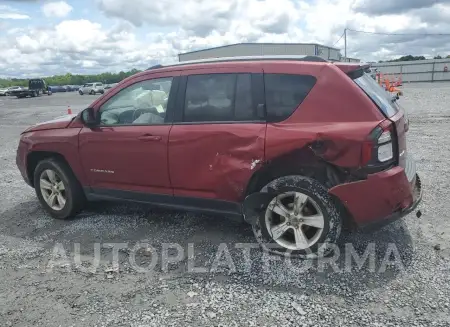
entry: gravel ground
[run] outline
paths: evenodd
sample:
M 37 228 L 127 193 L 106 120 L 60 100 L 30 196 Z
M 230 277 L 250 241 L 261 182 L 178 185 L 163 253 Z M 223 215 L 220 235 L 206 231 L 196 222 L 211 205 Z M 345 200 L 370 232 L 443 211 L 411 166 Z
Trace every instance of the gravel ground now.
M 159 210 L 145 206 L 108 203 L 94 203 L 79 217 L 70 221 L 56 221 L 48 217 L 39 205 L 33 190 L 23 182 L 15 165 L 15 152 L 20 132 L 30 124 L 66 114 L 68 104 L 75 112 L 88 106 L 94 97 L 74 94 L 62 94 L 32 99 L 0 98 L 0 169 L 2 177 L 0 184 L 0 326 L 308 326 L 450 326 L 450 226 L 448 219 L 450 212 L 450 175 L 448 163 L 450 159 L 450 143 L 446 136 L 450 128 L 449 110 L 450 84 L 413 84 L 404 86 L 405 96 L 399 101 L 407 110 L 410 118 L 409 149 L 414 153 L 425 189 L 421 218 L 411 215 L 375 233 L 345 235 L 337 255 L 326 262 L 287 261 L 262 255 L 258 249 L 249 250 L 247 258 L 237 244 L 254 242 L 250 228 L 215 217 Z M 166 266 L 162 257 L 176 255 L 175 247 L 165 252 L 162 243 L 177 243 L 181 260 Z M 359 267 L 348 254 L 353 247 L 360 256 L 368 249 L 368 260 Z M 197 270 L 203 267 L 204 272 L 192 272 L 194 265 Z M 154 269 L 143 269 L 150 264 Z

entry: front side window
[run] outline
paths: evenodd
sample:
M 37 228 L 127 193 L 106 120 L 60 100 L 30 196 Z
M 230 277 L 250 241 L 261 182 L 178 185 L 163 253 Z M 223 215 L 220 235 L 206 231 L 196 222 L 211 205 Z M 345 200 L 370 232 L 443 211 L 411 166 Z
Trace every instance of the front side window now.
M 184 116 L 183 120 L 186 122 L 203 122 L 207 121 L 212 122 L 255 120 L 251 89 L 251 74 L 206 74 L 204 75 L 192 75 L 188 77 L 185 97 Z
M 273 122 L 277 122 L 282 121 L 288 118 L 303 101 L 314 86 L 316 82 L 316 78 L 312 76 L 308 75 L 280 74 L 264 74 L 265 91 L 267 114 L 268 121 Z
M 100 125 L 128 125 L 132 124 L 149 125 L 165 124 L 165 120 L 169 95 L 172 82 L 172 77 L 142 81 L 129 86 L 123 89 L 107 101 L 100 109 Z M 167 92 L 160 89 L 160 82 L 168 83 Z

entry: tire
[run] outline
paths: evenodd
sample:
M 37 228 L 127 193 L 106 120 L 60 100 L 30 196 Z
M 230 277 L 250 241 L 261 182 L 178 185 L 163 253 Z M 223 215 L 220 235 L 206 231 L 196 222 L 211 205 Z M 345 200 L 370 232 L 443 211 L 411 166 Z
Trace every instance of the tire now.
M 80 90 L 79 93 L 81 95 L 85 94 Z
M 96 94 L 94 90 L 91 90 L 90 93 L 90 95 L 95 95 Z
M 269 204 L 252 227 L 256 238 L 263 250 L 275 254 L 306 259 L 312 259 L 326 256 L 332 253 L 333 247 L 339 240 L 342 227 L 342 221 L 337 207 L 325 187 L 316 180 L 301 176 L 294 175 L 281 177 L 264 186 L 261 192 L 273 192 L 274 196 Z M 300 216 L 292 215 L 294 209 L 289 207 L 295 202 L 296 195 L 300 200 L 307 199 L 300 212 Z M 285 218 L 270 209 L 281 203 L 285 209 L 289 208 L 290 218 Z M 273 233 L 268 231 L 281 226 L 288 229 L 276 240 L 272 237 Z M 299 228 L 302 231 L 300 235 L 306 236 L 307 242 L 296 243 Z M 321 229 L 303 222 L 308 220 L 309 216 L 309 223 L 321 225 Z M 317 222 L 316 217 L 322 217 L 319 223 Z M 277 219 L 273 226 L 267 226 Z M 311 215 L 305 214 L 305 210 L 309 211 Z M 298 244 L 306 245 L 298 247 Z M 291 199 L 295 200 L 290 204 Z M 312 238 L 308 239 L 309 234 Z
M 53 218 L 60 219 L 66 219 L 74 217 L 77 214 L 84 208 L 86 200 L 84 192 L 79 182 L 68 165 L 61 161 L 55 158 L 49 158 L 39 162 L 34 172 L 34 185 L 37 196 L 41 204 L 44 208 Z M 65 200 L 63 206 L 57 195 L 55 201 L 55 206 L 51 207 L 44 197 L 49 198 L 48 194 L 54 191 L 46 190 L 44 185 L 52 184 L 48 171 L 53 171 L 55 175 L 54 181 L 62 182 L 64 186 L 64 191 L 60 188 L 59 193 Z M 48 184 L 41 182 L 42 179 L 46 180 Z
M 37 95 L 35 91 L 33 93 L 32 91 L 31 97 L 36 97 Z
M 102 90 L 98 92 L 101 94 L 104 94 L 104 90 Z

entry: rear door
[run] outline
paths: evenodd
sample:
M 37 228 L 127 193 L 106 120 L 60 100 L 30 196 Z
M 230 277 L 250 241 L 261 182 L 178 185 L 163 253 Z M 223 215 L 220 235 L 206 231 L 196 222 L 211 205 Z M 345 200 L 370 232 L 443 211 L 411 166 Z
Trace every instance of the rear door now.
M 200 69 L 184 71 L 181 78 L 174 123 L 169 138 L 169 168 L 171 181 L 175 196 L 199 197 L 237 202 L 243 200 L 245 188 L 254 171 L 263 163 L 265 156 L 264 151 L 266 126 L 264 110 L 262 70 L 256 66 L 219 69 Z

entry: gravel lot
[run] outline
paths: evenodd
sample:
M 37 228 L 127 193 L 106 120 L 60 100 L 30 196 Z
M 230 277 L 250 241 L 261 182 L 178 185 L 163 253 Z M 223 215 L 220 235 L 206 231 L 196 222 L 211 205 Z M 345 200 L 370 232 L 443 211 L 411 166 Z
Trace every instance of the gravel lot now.
M 104 203 L 94 203 L 79 217 L 70 221 L 54 221 L 43 212 L 32 189 L 24 183 L 15 165 L 15 153 L 20 132 L 31 124 L 65 114 L 69 105 L 76 112 L 88 106 L 95 96 L 80 96 L 74 93 L 53 95 L 30 99 L 0 98 L 0 169 L 2 177 L 0 183 L 0 326 L 290 326 L 450 326 L 450 225 L 448 221 L 450 213 L 450 142 L 446 135 L 450 130 L 450 84 L 413 84 L 404 86 L 405 95 L 399 103 L 407 109 L 410 119 L 409 150 L 414 153 L 425 189 L 421 219 L 413 214 L 375 233 L 345 235 L 340 250 L 341 255 L 326 263 L 277 260 L 263 255 L 256 248 L 250 251 L 251 266 L 235 243 L 250 243 L 254 241 L 252 233 L 248 227 L 214 217 L 159 210 L 139 205 Z M 362 267 L 347 264 L 349 245 L 353 245 L 359 254 L 375 246 L 374 262 L 366 261 Z M 185 258 L 166 267 L 163 263 L 162 243 L 177 243 Z M 99 254 L 98 269 L 91 269 L 95 252 Z M 193 263 L 196 268 L 205 267 L 206 272 L 192 272 Z M 114 251 L 109 243 L 121 244 L 122 249 Z M 144 267 L 149 264 L 155 264 L 154 268 L 137 270 L 135 266 Z M 118 256 L 118 266 L 113 265 L 115 252 Z M 144 243 L 150 244 L 138 249 L 134 246 Z M 172 256 L 177 253 L 173 248 L 167 255 Z M 189 251 L 195 254 L 192 260 L 188 258 Z

